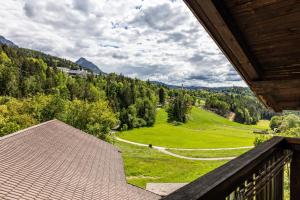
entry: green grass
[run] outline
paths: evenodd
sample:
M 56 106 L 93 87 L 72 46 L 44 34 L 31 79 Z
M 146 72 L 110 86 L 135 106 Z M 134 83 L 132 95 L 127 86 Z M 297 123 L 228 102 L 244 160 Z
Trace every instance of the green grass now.
M 173 182 L 178 183 L 190 182 L 214 169 L 224 164 L 227 161 L 193 161 L 176 158 L 163 154 L 156 150 L 150 148 L 144 147 L 140 147 L 120 142 L 116 142 L 115 145 L 121 149 L 124 162 L 126 175 L 128 183 L 139 186 L 145 188 L 146 184 L 150 182 L 167 183 Z
M 193 108 L 190 115 L 190 119 L 186 124 L 178 125 L 167 123 L 167 114 L 163 109 L 157 110 L 157 121 L 153 127 L 140 128 L 120 133 L 119 136 L 124 139 L 136 142 L 158 146 L 184 148 L 218 148 L 231 147 L 252 146 L 255 136 L 252 130 L 260 128 L 257 126 L 253 126 L 245 125 L 230 121 L 218 115 L 200 108 Z
M 246 149 L 230 150 L 226 150 L 208 151 L 204 151 L 194 150 L 188 151 L 168 149 L 168 151 L 169 151 L 176 154 L 188 157 L 201 158 L 208 158 L 225 157 L 236 157 L 250 150 L 251 149 Z
M 186 124 L 178 125 L 167 123 L 167 114 L 162 108 L 157 111 L 156 124 L 152 127 L 135 129 L 117 134 L 123 139 L 146 144 L 150 144 L 158 146 L 184 148 L 220 148 L 233 147 L 252 146 L 255 136 L 252 130 L 259 129 L 265 129 L 267 122 L 256 125 L 245 125 L 232 122 L 211 112 L 198 108 L 193 108 L 190 115 L 190 119 Z M 176 158 L 162 153 L 154 149 L 144 147 L 140 147 L 120 142 L 115 143 L 122 151 L 122 156 L 124 161 L 127 180 L 130 183 L 141 187 L 145 187 L 146 183 L 152 182 L 167 183 L 172 182 L 176 183 L 185 182 L 190 182 L 227 162 L 225 161 L 195 161 Z M 239 150 L 213 151 L 190 151 L 168 150 L 177 154 L 190 157 L 228 157 L 237 156 L 245 152 L 250 149 L 243 149 Z

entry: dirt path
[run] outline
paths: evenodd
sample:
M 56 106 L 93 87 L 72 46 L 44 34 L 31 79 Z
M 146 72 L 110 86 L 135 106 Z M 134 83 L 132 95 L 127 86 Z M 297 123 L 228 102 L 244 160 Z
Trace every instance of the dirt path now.
M 230 150 L 245 149 L 252 148 L 252 146 L 244 147 L 226 148 L 205 149 L 193 149 L 175 148 L 169 148 L 157 146 L 152 146 L 152 148 L 157 150 L 161 152 L 162 153 L 175 157 L 184 159 L 189 160 L 209 161 L 222 160 L 231 160 L 237 157 L 225 157 L 207 158 L 202 158 L 188 157 L 176 154 L 169 151 L 168 150 L 168 149 L 173 150 L 179 150 L 188 151 L 192 150 L 207 151 L 226 150 Z M 143 147 L 149 147 L 149 145 L 140 143 L 138 143 L 122 139 L 118 137 L 115 137 L 116 140 L 130 144 Z
M 154 149 L 154 147 L 168 149 L 172 150 L 189 151 L 216 151 L 221 150 L 219 151 L 227 150 L 231 150 L 248 149 L 253 148 L 253 146 L 236 147 L 228 148 L 170 148 L 157 146 L 153 146 Z M 115 137 L 116 140 L 130 144 L 131 144 L 138 146 L 142 146 L 147 147 L 150 145 L 139 143 L 134 142 L 122 139 L 118 137 Z

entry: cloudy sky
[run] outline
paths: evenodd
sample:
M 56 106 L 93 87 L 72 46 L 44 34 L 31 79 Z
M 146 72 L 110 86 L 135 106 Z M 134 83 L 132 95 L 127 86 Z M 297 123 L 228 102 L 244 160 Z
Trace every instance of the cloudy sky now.
M 6 0 L 1 2 L 0 13 L 0 34 L 22 47 L 34 49 L 75 61 L 80 57 L 84 57 L 98 65 L 105 72 L 117 72 L 128 76 L 179 85 L 208 86 L 245 86 L 245 84 L 209 36 L 201 26 L 184 3 L 180 0 Z

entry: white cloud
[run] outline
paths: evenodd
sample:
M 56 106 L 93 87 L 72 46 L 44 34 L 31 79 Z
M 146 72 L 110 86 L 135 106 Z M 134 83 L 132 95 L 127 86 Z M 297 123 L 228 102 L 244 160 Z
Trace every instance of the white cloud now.
M 99 66 L 104 71 L 121 73 L 129 76 L 165 82 L 170 84 L 185 85 L 217 86 L 246 85 L 239 77 L 214 43 L 183 2 L 178 0 L 60 0 L 7 0 L 0 3 L 0 24 L 2 28 L 0 34 L 15 42 L 19 46 L 40 50 L 47 53 L 70 59 L 74 61 L 81 57 L 85 57 Z

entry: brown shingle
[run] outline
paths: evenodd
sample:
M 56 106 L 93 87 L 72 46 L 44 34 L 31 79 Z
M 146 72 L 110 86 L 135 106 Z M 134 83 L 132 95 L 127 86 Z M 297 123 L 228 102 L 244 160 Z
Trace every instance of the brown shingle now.
M 57 120 L 54 120 L 23 130 L 5 137 L 0 138 L 0 199 L 50 199 L 57 200 L 64 199 L 68 200 L 72 199 L 123 200 L 148 200 L 159 199 L 159 196 L 147 191 L 128 184 L 126 182 L 121 155 L 116 148 L 112 145 L 96 138 Z

